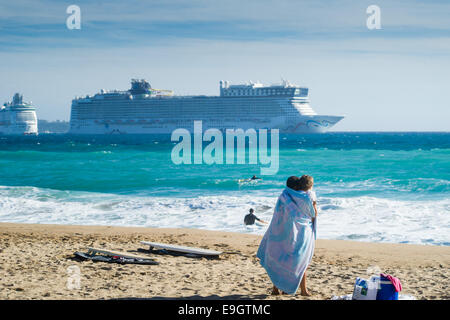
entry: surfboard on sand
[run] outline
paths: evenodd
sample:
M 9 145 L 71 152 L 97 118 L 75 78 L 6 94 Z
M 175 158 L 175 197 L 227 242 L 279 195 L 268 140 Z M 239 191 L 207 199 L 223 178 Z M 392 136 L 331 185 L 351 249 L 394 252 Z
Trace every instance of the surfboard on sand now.
M 222 252 L 200 248 L 192 247 L 177 245 L 154 242 L 142 241 L 139 243 L 150 246 L 150 250 L 155 249 L 161 249 L 169 251 L 173 251 L 187 254 L 191 254 L 201 256 L 218 256 L 223 253 Z
M 109 256 L 116 256 L 130 259 L 145 260 L 149 260 L 149 257 L 140 256 L 128 253 L 121 252 L 102 249 L 89 247 L 88 250 L 88 254 L 103 254 Z

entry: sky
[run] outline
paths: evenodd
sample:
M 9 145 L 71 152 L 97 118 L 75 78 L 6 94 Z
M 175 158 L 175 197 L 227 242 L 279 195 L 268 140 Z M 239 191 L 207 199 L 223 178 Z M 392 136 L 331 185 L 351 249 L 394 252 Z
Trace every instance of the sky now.
M 318 114 L 346 116 L 334 127 L 335 131 L 450 131 L 450 105 L 450 0 L 409 1 L 361 0 L 357 1 L 279 0 L 132 0 L 128 1 L 0 0 L 0 103 L 10 101 L 15 92 L 19 92 L 36 106 L 39 119 L 69 120 L 71 100 L 76 96 L 96 93 L 103 89 L 128 90 L 131 78 L 145 78 L 156 88 L 174 90 L 176 94 L 219 95 L 219 80 L 227 80 L 234 84 L 258 80 L 266 84 L 279 83 L 282 78 L 310 88 L 311 105 Z M 66 11 L 69 5 L 78 5 L 81 10 L 81 29 L 68 29 L 65 22 L 70 15 Z M 371 4 L 379 6 L 381 29 L 369 29 L 366 23 L 370 15 L 366 11 Z

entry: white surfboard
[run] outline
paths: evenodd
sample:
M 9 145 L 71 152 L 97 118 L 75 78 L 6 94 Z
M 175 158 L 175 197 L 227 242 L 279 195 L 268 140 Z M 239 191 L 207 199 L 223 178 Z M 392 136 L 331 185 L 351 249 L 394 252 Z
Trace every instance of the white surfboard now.
M 263 226 L 267 226 L 267 224 L 257 221 L 255 221 L 255 225 L 262 227 Z
M 157 249 L 163 249 L 171 251 L 181 252 L 184 253 L 200 255 L 205 256 L 217 256 L 221 254 L 222 254 L 222 252 L 200 248 L 184 246 L 169 244 L 160 243 L 156 242 L 141 241 L 142 244 L 150 246 L 150 249 L 154 248 Z
M 148 257 L 140 256 L 122 252 L 96 248 L 89 247 L 88 249 L 88 253 L 91 254 L 103 254 L 109 256 L 117 256 L 127 258 L 138 259 L 142 259 L 149 260 L 150 258 Z
M 238 184 L 241 185 L 256 184 L 263 179 L 238 179 Z

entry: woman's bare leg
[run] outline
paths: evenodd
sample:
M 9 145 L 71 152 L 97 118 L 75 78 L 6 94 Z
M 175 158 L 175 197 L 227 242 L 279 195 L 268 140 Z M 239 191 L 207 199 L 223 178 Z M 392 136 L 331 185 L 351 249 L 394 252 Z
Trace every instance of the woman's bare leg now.
M 311 295 L 307 289 L 306 284 L 306 270 L 305 272 L 302 279 L 300 284 L 301 290 L 301 295 L 304 296 L 309 296 Z
M 274 284 L 272 291 L 272 293 L 270 294 L 275 295 L 280 295 L 280 291 Z

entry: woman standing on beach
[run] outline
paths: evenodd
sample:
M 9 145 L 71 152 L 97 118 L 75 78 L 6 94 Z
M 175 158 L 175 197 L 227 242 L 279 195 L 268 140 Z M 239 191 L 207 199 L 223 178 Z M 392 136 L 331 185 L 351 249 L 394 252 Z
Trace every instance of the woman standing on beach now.
M 291 294 L 295 294 L 299 286 L 301 286 L 301 294 L 305 296 L 310 295 L 306 287 L 306 270 L 311 261 L 314 252 L 316 235 L 316 217 L 317 213 L 315 205 L 315 197 L 312 191 L 313 177 L 305 175 L 300 178 L 293 176 L 287 180 L 287 187 L 278 198 L 271 224 L 265 234 L 258 249 L 257 256 L 260 260 L 261 265 L 265 268 L 271 280 L 274 285 L 272 294 L 280 294 L 279 290 L 285 293 Z

